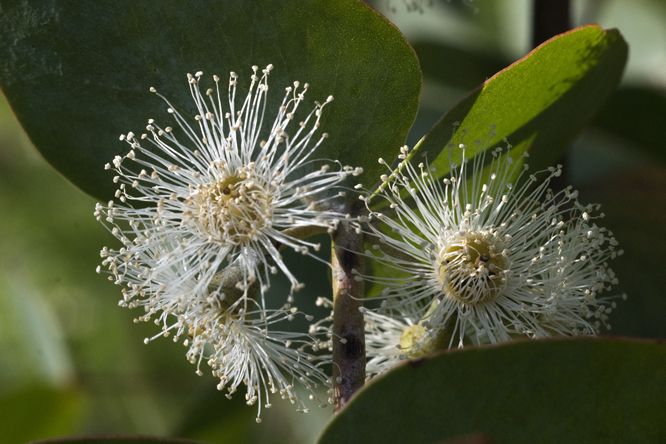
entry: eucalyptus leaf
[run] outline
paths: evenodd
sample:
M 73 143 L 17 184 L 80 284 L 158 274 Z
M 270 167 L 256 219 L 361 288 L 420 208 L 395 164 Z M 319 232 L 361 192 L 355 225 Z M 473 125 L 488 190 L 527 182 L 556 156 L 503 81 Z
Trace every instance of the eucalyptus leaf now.
M 368 383 L 333 420 L 320 438 L 319 444 L 425 443 L 433 443 L 464 434 L 481 433 L 497 444 L 543 443 L 653 443 L 666 441 L 666 344 L 644 340 L 583 338 L 519 341 L 493 346 L 465 348 L 407 362 Z
M 201 71 L 211 80 L 214 73 L 225 79 L 230 71 L 238 72 L 240 89 L 248 87 L 252 66 L 275 65 L 268 82 L 275 92 L 269 93 L 267 114 L 276 112 L 286 87 L 296 80 L 311 84 L 306 96 L 309 109 L 332 94 L 336 100 L 326 107 L 321 127 L 330 135 L 316 155 L 367 170 L 361 179 L 373 184 L 383 169 L 375 159 L 391 155 L 404 141 L 417 109 L 422 75 L 415 54 L 398 30 L 379 14 L 358 0 L 256 0 L 167 0 L 157 3 L 146 0 L 79 2 L 71 0 L 43 0 L 27 2 L 0 1 L 0 85 L 23 128 L 45 159 L 82 190 L 104 200 L 111 198 L 116 186 L 102 166 L 129 148 L 117 137 L 131 130 L 140 134 L 149 118 L 168 119 L 163 101 L 148 92 L 152 86 L 190 116 L 195 114 L 185 74 Z
M 545 42 L 525 57 L 487 80 L 442 117 L 411 152 L 411 156 L 426 156 L 431 166 L 436 168 L 438 175 L 443 176 L 449 173 L 449 157 L 446 147 L 452 141 L 457 145 L 461 140 L 472 149 L 475 141 L 485 139 L 493 127 L 495 135 L 491 143 L 485 144 L 486 150 L 495 147 L 505 138 L 513 145 L 512 156 L 517 158 L 526 150 L 530 155 L 529 163 L 532 171 L 538 171 L 554 164 L 559 158 L 579 131 L 589 122 L 603 102 L 617 88 L 627 59 L 628 47 L 618 30 L 604 30 L 596 25 L 589 25 L 568 32 Z

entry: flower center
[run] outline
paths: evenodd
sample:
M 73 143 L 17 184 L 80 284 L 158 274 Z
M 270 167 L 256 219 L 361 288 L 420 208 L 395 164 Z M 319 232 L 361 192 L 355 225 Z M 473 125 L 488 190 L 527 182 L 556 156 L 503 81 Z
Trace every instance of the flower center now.
M 213 240 L 223 243 L 239 245 L 255 240 L 260 233 L 271 225 L 272 210 L 267 192 L 263 186 L 255 181 L 247 178 L 246 172 L 219 180 L 208 186 L 199 186 L 193 194 L 190 203 L 193 207 L 195 219 L 202 225 Z
M 496 244 L 485 233 L 471 232 L 455 238 L 445 246 L 439 256 L 439 273 L 447 294 L 465 303 L 472 304 L 484 303 L 494 300 L 506 286 L 506 275 L 510 265 L 509 259 L 499 251 Z

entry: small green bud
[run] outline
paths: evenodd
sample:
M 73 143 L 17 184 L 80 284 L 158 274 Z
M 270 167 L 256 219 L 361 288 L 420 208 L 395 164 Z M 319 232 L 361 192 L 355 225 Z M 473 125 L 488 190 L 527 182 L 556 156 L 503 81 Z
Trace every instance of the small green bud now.
M 439 305 L 439 300 L 434 300 L 428 309 L 422 320 L 417 324 L 412 325 L 405 329 L 402 334 L 400 340 L 400 349 L 410 358 L 419 358 L 437 351 L 447 349 L 449 345 L 453 331 L 454 319 L 449 318 L 445 326 L 429 326 L 432 314 Z

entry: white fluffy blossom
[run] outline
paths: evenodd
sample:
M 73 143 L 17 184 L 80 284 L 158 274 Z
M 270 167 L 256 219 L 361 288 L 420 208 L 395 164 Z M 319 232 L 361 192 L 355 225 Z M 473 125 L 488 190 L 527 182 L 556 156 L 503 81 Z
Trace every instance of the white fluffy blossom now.
M 442 180 L 428 163 L 412 164 L 407 146 L 401 150 L 401 163 L 385 177 L 381 190 L 371 198 L 362 196 L 378 224 L 370 226 L 379 243 L 368 253 L 386 272 L 380 276 L 363 276 L 366 280 L 380 286 L 382 307 L 365 320 L 371 327 L 366 337 L 369 362 L 378 361 L 391 342 L 407 357 L 416 354 L 431 341 L 442 342 L 438 348 L 503 341 L 518 336 L 537 338 L 559 335 L 595 334 L 606 320 L 614 303 L 599 295 L 618 281 L 606 262 L 618 254 L 612 233 L 596 224 L 598 206 L 580 204 L 571 186 L 555 194 L 549 187 L 550 179 L 561 175 L 561 167 L 547 169 L 543 181 L 527 173 L 528 166 L 514 161 L 502 148 L 488 149 L 493 132 L 483 141 L 476 141 L 471 161 L 468 147 L 461 143 L 447 146 L 449 176 Z M 392 365 L 394 353 L 382 359 Z
M 317 400 L 320 407 L 326 407 L 319 398 L 317 387 L 330 387 L 330 381 L 321 367 L 322 363 L 313 353 L 317 347 L 316 338 L 311 335 L 279 330 L 297 316 L 305 316 L 289 303 L 278 309 L 263 309 L 244 291 L 235 287 L 235 283 L 243 272 L 243 266 L 234 262 L 225 273 L 220 273 L 208 287 L 211 291 L 221 289 L 227 294 L 223 299 L 217 293 L 208 293 L 199 290 L 199 281 L 186 277 L 187 263 L 171 261 L 171 266 L 153 280 L 154 285 L 140 297 L 130 298 L 123 289 L 126 298 L 120 302 L 130 308 L 142 307 L 146 313 L 134 321 L 154 321 L 162 330 L 153 337 L 145 340 L 146 344 L 159 337 L 172 337 L 174 342 L 182 341 L 187 348 L 186 358 L 197 367 L 197 375 L 203 374 L 200 368 L 202 361 L 211 367 L 213 375 L 220 380 L 217 389 L 226 389 L 228 398 L 238 391 L 244 392 L 246 404 L 258 406 L 257 422 L 260 422 L 261 408 L 271 408 L 271 396 L 279 396 L 297 405 L 300 412 L 310 411 L 304 401 L 300 399 L 295 387 L 300 384 L 310 391 L 310 400 Z M 149 261 L 152 250 L 141 252 L 136 260 Z M 176 282 L 180 293 L 164 290 Z M 254 296 L 258 289 L 257 283 L 249 288 L 249 295 Z M 124 284 L 131 288 L 131 280 Z M 109 251 L 103 250 L 103 256 Z
M 139 136 L 130 133 L 120 137 L 132 147 L 127 155 L 117 157 L 105 167 L 118 173 L 114 180 L 121 183 L 115 197 L 120 201 L 97 206 L 95 214 L 124 245 L 118 250 L 107 250 L 103 265 L 108 267 L 116 283 L 128 282 L 127 291 L 130 299 L 154 291 L 159 282 L 164 296 L 181 297 L 183 290 L 179 285 L 183 282 L 195 282 L 194 293 L 206 291 L 213 278 L 231 263 L 241 260 L 245 271 L 237 286 L 245 292 L 255 282 L 259 283 L 264 308 L 264 295 L 270 284 L 270 275 L 282 271 L 291 282 L 292 292 L 303 286 L 285 264 L 278 249 L 287 247 L 307 255 L 320 246 L 303 239 L 314 231 L 333 231 L 342 215 L 330 210 L 332 201 L 338 195 L 332 189 L 350 175 L 358 175 L 362 170 L 349 167 L 334 167 L 313 158 L 313 154 L 327 135 L 322 134 L 312 143 L 319 128 L 323 107 L 332 100 L 332 96 L 304 115 L 301 123 L 292 123 L 309 85 L 300 90 L 298 81 L 288 88 L 280 107 L 266 112 L 270 64 L 259 78 L 256 65 L 247 96 L 241 101 L 236 100 L 238 75 L 231 73 L 226 97 L 220 92 L 218 76 L 213 76 L 214 88 L 200 89 L 203 83 L 201 72 L 188 76 L 190 92 L 198 113 L 192 118 L 182 115 L 163 97 L 175 122 L 175 126 L 160 126 L 150 118 L 145 133 Z M 178 281 L 165 282 L 162 276 L 178 263 L 184 267 Z
M 383 373 L 393 367 L 406 357 L 405 353 L 401 350 L 401 340 L 404 333 L 418 324 L 420 319 L 417 316 L 415 319 L 409 316 L 391 316 L 373 311 L 363 309 L 365 321 L 366 371 L 366 376 L 369 377 Z M 400 310 L 401 306 L 396 309 Z

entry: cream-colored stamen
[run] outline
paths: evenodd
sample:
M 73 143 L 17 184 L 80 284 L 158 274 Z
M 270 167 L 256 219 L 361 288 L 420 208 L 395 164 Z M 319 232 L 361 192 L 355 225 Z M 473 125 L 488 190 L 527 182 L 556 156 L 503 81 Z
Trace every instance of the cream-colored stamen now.
M 259 234 L 270 225 L 270 221 L 272 217 L 272 208 L 268 193 L 264 186 L 253 180 L 247 179 L 248 175 L 244 172 L 224 178 L 208 186 L 199 186 L 186 202 L 193 207 L 193 217 L 206 231 L 216 241 L 221 243 L 239 245 L 256 239 Z

